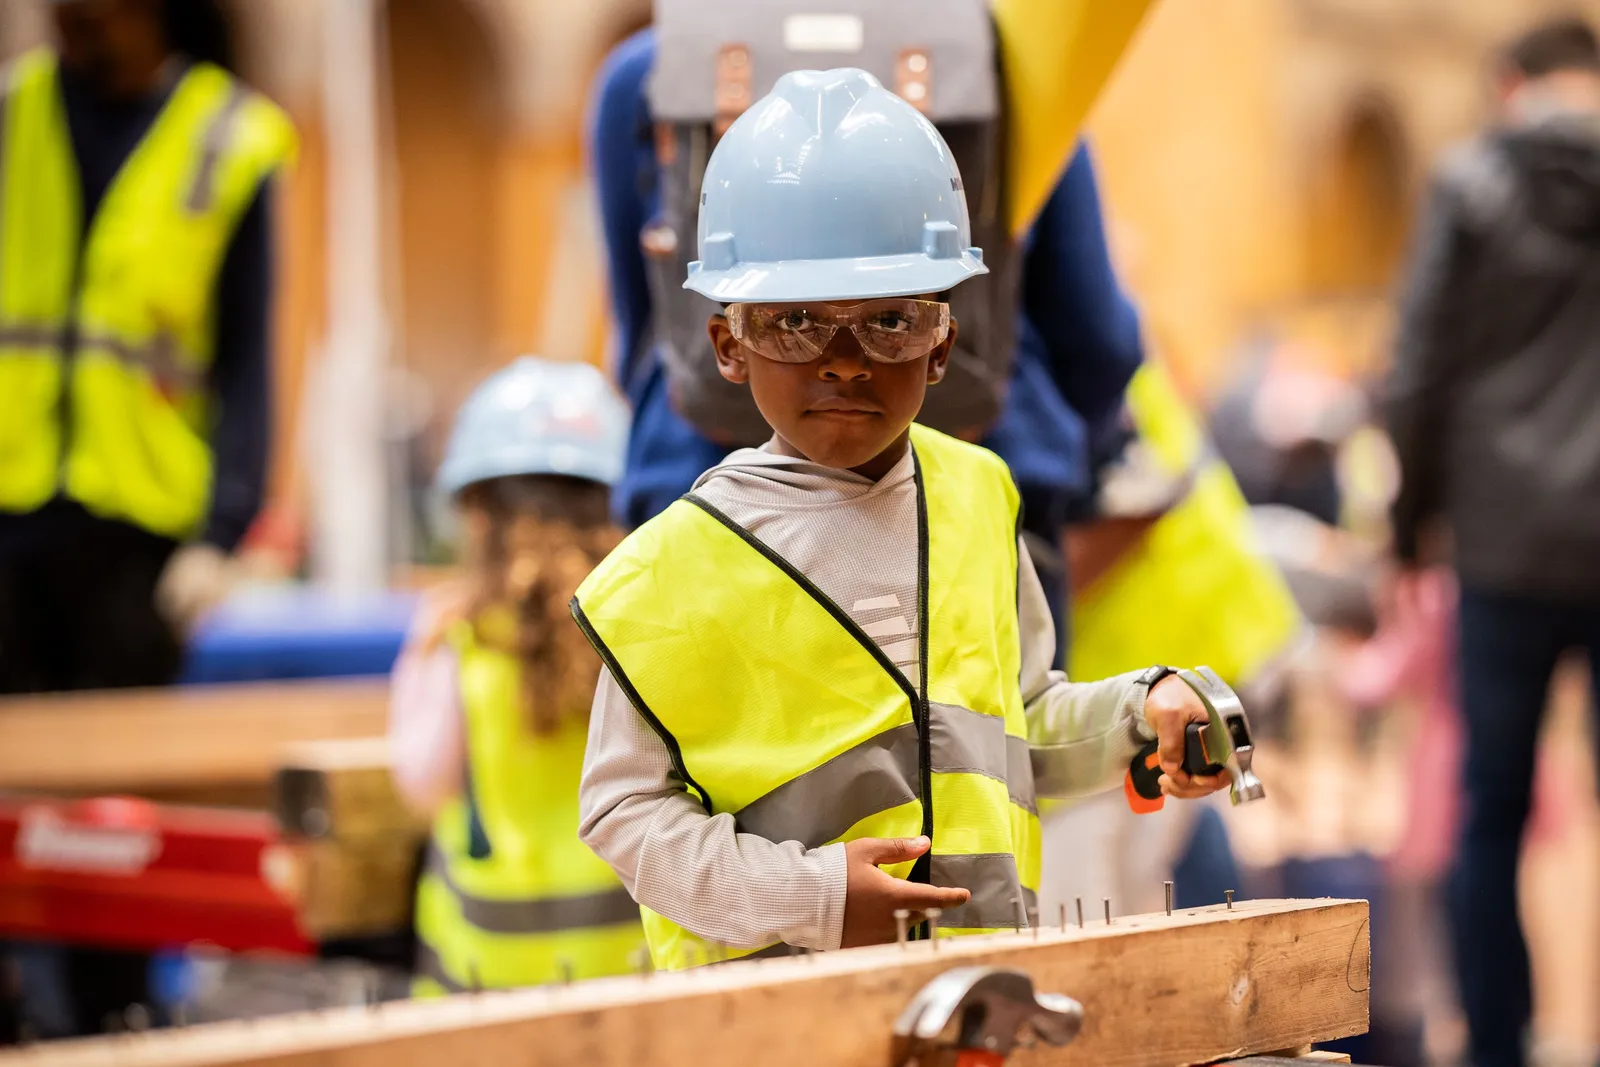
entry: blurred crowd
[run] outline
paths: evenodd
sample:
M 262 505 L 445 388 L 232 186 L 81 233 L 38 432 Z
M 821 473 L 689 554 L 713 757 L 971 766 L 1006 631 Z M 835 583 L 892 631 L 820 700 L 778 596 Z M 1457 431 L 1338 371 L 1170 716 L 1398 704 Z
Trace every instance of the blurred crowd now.
M 1213 666 L 1250 711 L 1267 805 L 1186 804 L 1135 817 L 1119 793 L 1044 810 L 1041 912 L 1104 896 L 1128 912 L 1158 909 L 1163 880 L 1175 881 L 1179 907 L 1220 902 L 1224 894 L 1365 897 L 1373 906 L 1372 1033 L 1345 1046 L 1360 1063 L 1576 1066 L 1600 1062 L 1600 969 L 1569 967 L 1519 885 L 1528 851 L 1590 830 L 1592 766 L 1548 756 L 1549 708 L 1584 699 L 1569 654 L 1600 652 L 1600 44 L 1581 18 L 1534 25 L 1492 57 L 1485 127 L 1435 165 L 1396 294 L 1396 327 L 1382 373 L 1358 379 L 1318 344 L 1266 325 L 1230 355 L 1228 381 L 1212 396 L 1188 386 L 1142 325 L 1108 246 L 1091 144 L 1075 143 L 1021 235 L 1011 233 L 993 39 L 951 45 L 940 71 L 967 64 L 984 103 L 925 107 L 959 162 L 989 279 L 951 299 L 959 327 L 949 380 L 931 394 L 923 421 L 999 453 L 1023 499 L 1021 536 L 1058 635 L 1055 667 L 1087 681 L 1158 663 Z M 0 151 L 0 694 L 165 685 L 179 680 L 187 638 L 229 596 L 236 550 L 261 510 L 269 449 L 277 186 L 296 149 L 287 115 L 233 74 L 224 9 L 203 0 L 54 0 L 51 43 L 6 66 Z M 455 543 L 453 565 L 416 610 L 396 667 L 392 749 L 397 788 L 434 826 L 417 902 L 419 990 L 540 983 L 576 951 L 580 977 L 632 969 L 638 925 L 515 957 L 461 909 L 461 894 L 573 894 L 638 915 L 620 882 L 577 840 L 576 788 L 599 665 L 566 609 L 579 583 L 624 534 L 664 511 L 734 448 L 760 446 L 769 433 L 746 393 L 729 391 L 703 323 L 720 305 L 681 287 L 692 260 L 708 135 L 768 87 L 685 75 L 727 65 L 731 38 L 692 3 L 658 3 L 656 23 L 616 47 L 593 84 L 588 159 L 599 203 L 615 348 L 606 375 L 555 351 L 502 368 L 463 406 L 430 499 L 456 505 L 447 524 L 418 509 L 423 542 Z M 91 1032 L 132 1004 L 159 1003 L 143 953 L 14 942 L 11 1037 Z M 543 849 L 561 857 L 559 876 L 481 867 L 493 841 L 498 856 Z M 1549 984 L 1584 983 L 1575 1027 L 1549 1011 Z M 915 102 L 921 68 L 900 63 L 882 80 Z M 1559 737 L 1595 749 L 1582 721 Z

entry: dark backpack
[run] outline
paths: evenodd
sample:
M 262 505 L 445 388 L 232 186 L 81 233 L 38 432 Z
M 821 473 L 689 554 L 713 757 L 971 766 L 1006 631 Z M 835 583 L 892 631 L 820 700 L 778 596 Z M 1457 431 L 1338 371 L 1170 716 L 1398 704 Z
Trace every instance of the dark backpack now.
M 952 149 L 967 196 L 974 244 L 981 248 L 989 273 L 961 283 L 949 296 L 958 331 L 945 380 L 929 390 L 919 422 L 972 440 L 998 419 L 1009 383 L 1018 299 L 1019 258 L 1006 221 L 1001 80 L 994 29 L 985 0 L 847 0 L 830 4 L 825 15 L 799 0 L 654 0 L 657 55 L 649 86 L 659 176 L 660 212 L 641 234 L 653 309 L 653 333 L 674 407 L 706 437 L 730 447 L 757 445 L 771 436 L 746 387 L 729 384 L 719 375 L 706 329 L 707 318 L 720 310 L 716 303 L 682 287 L 696 250 L 698 200 L 706 163 L 720 133 L 789 70 L 846 67 L 864 68 L 927 115 Z

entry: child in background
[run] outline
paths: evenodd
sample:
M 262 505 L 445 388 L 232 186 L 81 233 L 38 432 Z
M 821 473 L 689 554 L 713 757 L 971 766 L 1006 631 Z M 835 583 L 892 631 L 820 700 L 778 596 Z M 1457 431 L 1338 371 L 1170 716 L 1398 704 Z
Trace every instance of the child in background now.
M 459 411 L 437 483 L 460 507 L 465 579 L 430 598 L 395 669 L 390 723 L 396 781 L 406 800 L 433 818 L 432 838 L 416 904 L 419 992 L 522 986 L 624 972 L 643 941 L 638 909 L 615 875 L 578 838 L 578 783 L 599 660 L 566 617 L 566 604 L 585 575 L 621 538 L 608 521 L 608 488 L 621 474 L 629 413 L 594 367 L 523 358 L 481 384 Z
M 972 933 L 1029 926 L 1041 867 L 1036 797 L 1090 793 L 1116 784 L 1142 743 L 1158 738 L 1166 794 L 1204 796 L 1226 782 L 1181 771 L 1185 726 L 1208 717 L 1196 694 L 1164 667 L 1080 685 L 1051 670 L 1056 641 L 1040 582 L 1018 540 L 1019 497 L 1003 462 L 988 451 L 914 424 L 928 385 L 941 381 L 958 326 L 941 294 L 988 269 L 974 247 L 959 173 L 939 132 L 917 111 L 860 69 L 791 72 L 726 130 L 704 170 L 698 252 L 687 285 L 724 306 L 707 324 L 723 378 L 747 386 L 775 436 L 763 448 L 739 450 L 701 477 L 692 492 L 635 532 L 581 586 L 572 613 L 607 665 L 596 694 L 582 793 L 582 834 L 641 902 L 655 965 L 672 969 L 797 946 L 826 950 L 894 940 L 898 919 L 919 923 L 939 908 L 938 933 Z

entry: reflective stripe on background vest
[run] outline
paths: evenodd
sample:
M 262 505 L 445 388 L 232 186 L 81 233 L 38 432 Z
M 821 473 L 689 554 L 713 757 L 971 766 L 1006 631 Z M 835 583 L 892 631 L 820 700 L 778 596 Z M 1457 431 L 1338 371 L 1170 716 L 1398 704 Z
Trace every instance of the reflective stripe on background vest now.
M 585 716 L 572 716 L 550 735 L 533 735 L 525 720 L 518 663 L 510 656 L 484 644 L 471 623 L 459 623 L 449 635 L 457 654 L 473 804 L 489 844 L 488 855 L 477 859 L 470 853 L 466 799 L 450 801 L 437 817 L 417 903 L 417 929 L 422 948 L 418 972 L 442 989 L 533 985 L 571 977 L 583 978 L 625 973 L 644 940 L 639 911 L 612 870 L 578 840 L 578 790 L 587 732 Z M 478 630 L 503 638 L 511 623 L 502 613 L 479 619 Z
M 685 498 L 633 534 L 583 583 L 573 612 L 634 705 L 664 740 L 684 781 L 710 813 L 731 813 L 740 830 L 812 847 L 864 837 L 914 836 L 931 827 L 933 845 L 926 876 L 935 884 L 969 888 L 973 898 L 940 921 L 946 933 L 1025 926 L 1038 882 L 1039 836 L 1020 687 L 1020 643 L 1017 619 L 1017 494 L 1002 462 L 991 453 L 917 425 L 912 430 L 918 485 L 923 691 L 917 691 L 846 613 L 767 547 L 704 500 Z M 646 908 L 646 928 L 657 967 L 674 968 L 752 953 L 714 947 Z M 887 870 L 900 878 L 911 874 L 909 862 Z M 932 785 L 931 811 L 925 805 L 924 772 Z
M 155 121 L 114 178 L 83 238 L 79 186 L 52 53 L 41 48 L 19 59 L 10 72 L 0 152 L 0 399 L 0 509 L 28 512 L 62 490 L 98 514 L 123 519 L 165 536 L 184 537 L 200 523 L 209 494 L 211 473 L 205 383 L 212 357 L 216 279 L 232 233 L 266 177 L 293 155 L 294 133 L 283 113 L 214 66 L 198 63 L 185 72 Z M 68 382 L 60 350 L 73 314 L 75 339 Z

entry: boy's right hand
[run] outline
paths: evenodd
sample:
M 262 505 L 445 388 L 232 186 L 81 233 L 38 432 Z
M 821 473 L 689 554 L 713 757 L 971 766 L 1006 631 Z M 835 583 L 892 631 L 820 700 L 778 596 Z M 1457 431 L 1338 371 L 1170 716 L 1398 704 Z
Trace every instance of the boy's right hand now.
M 927 908 L 949 909 L 964 903 L 970 898 L 970 891 L 960 888 L 941 887 L 899 879 L 880 869 L 880 865 L 891 865 L 914 860 L 928 850 L 930 843 L 927 837 L 887 839 L 864 838 L 846 843 L 847 887 L 841 948 L 893 942 L 896 937 L 895 910 L 910 911 L 912 923 L 922 922 Z

